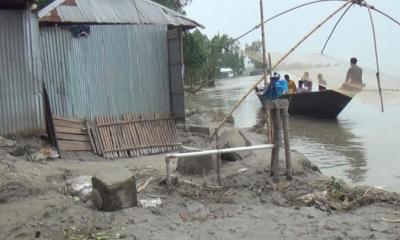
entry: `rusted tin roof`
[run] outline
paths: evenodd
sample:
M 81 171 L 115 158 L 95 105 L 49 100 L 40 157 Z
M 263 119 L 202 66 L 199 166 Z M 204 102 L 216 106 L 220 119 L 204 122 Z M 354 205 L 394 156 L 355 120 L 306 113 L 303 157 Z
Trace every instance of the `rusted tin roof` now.
M 50 4 L 39 12 L 40 23 L 72 23 L 77 24 L 81 23 L 102 24 L 163 24 L 177 26 L 183 26 L 188 28 L 203 27 L 203 26 L 181 14 L 166 7 L 149 0 L 56 0 Z

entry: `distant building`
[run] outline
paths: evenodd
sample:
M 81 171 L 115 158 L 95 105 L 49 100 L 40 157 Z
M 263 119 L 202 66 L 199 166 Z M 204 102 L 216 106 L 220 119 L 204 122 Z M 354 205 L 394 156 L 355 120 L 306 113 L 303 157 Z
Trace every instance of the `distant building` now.
M 219 77 L 220 78 L 229 78 L 234 77 L 234 71 L 230 68 L 220 68 Z
M 11 49 L 0 48 L 0 58 L 6 56 L 6 62 L 0 59 L 0 78 L 1 101 L 0 134 L 38 129 L 44 127 L 41 88 L 43 81 L 48 91 L 53 113 L 61 116 L 80 118 L 90 118 L 100 115 L 130 112 L 172 112 L 179 119 L 184 119 L 184 110 L 182 31 L 201 25 L 181 14 L 149 0 L 56 0 L 38 12 L 40 23 L 35 15 L 27 10 L 28 1 L 16 0 L 0 0 L 0 2 L 20 2 L 24 7 L 16 12 L 12 10 L 1 10 L 0 21 L 0 42 Z M 13 65 L 17 58 L 18 67 Z

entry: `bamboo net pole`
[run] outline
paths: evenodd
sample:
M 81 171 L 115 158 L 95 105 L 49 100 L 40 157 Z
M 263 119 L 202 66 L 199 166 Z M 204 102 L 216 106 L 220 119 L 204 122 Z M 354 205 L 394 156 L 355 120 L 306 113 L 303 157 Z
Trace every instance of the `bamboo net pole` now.
M 312 5 L 317 3 L 328 2 L 339 2 L 348 1 L 346 0 L 317 0 L 315 1 L 307 2 L 294 7 L 279 13 L 263 21 L 266 23 L 275 19 L 276 18 L 277 18 L 288 13 L 309 5 Z M 253 28 L 234 39 L 229 43 L 227 44 L 229 45 L 237 41 L 254 31 L 261 27 L 261 23 L 257 25 L 253 27 Z
M 305 41 L 314 33 L 319 29 L 334 16 L 347 6 L 353 1 L 349 0 L 348 1 L 336 10 L 326 18 L 307 34 L 297 43 L 280 59 L 278 61 L 272 68 L 272 72 L 273 71 L 292 53 Z M 264 76 L 254 84 L 245 94 L 233 108 L 216 129 L 215 133 L 212 136 L 212 138 L 216 135 L 223 126 L 228 119 L 228 118 L 232 117 L 232 115 L 250 94 L 250 93 L 265 79 L 263 78 L 268 76 Z
M 373 36 L 374 43 L 374 47 L 376 63 L 377 71 L 376 75 L 377 79 L 379 93 L 380 97 L 381 105 L 381 111 L 384 112 L 384 108 L 382 92 L 380 77 L 380 72 L 379 57 L 378 53 L 377 42 L 375 26 L 373 17 L 372 12 L 370 7 L 367 7 L 371 23 Z
M 330 33 L 330 34 L 325 43 L 322 50 L 321 49 L 321 54 L 323 54 L 331 38 L 337 27 L 342 20 L 346 14 L 354 4 L 353 2 L 352 5 L 351 3 L 343 13 L 334 26 L 331 32 Z

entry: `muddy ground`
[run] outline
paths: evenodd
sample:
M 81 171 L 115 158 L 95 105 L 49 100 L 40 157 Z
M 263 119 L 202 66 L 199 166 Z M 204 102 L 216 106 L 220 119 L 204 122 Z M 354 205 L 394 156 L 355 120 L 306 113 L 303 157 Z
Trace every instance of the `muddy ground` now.
M 222 168 L 222 177 L 223 187 L 217 187 L 217 181 L 214 172 L 201 176 L 182 176 L 174 172 L 180 182 L 170 188 L 164 184 L 165 170 L 164 155 L 127 159 L 108 160 L 89 154 L 70 153 L 62 160 L 34 162 L 29 156 L 47 144 L 38 137 L 14 137 L 18 144 L 14 147 L 0 148 L 0 239 L 97 239 L 168 239 L 400 239 L 400 223 L 391 223 L 381 219 L 385 218 L 391 220 L 400 219 L 400 195 L 366 187 L 347 190 L 342 189 L 340 181 L 322 176 L 312 164 L 300 154 L 293 152 L 295 176 L 293 181 L 288 182 L 282 174 L 280 184 L 273 184 L 269 175 L 269 150 L 254 152 L 244 160 L 233 162 L 224 162 Z M 154 179 L 144 191 L 138 195 L 138 199 L 151 199 L 158 195 L 162 202 L 161 206 L 152 209 L 139 207 L 111 213 L 101 212 L 94 210 L 90 201 L 85 203 L 77 199 L 64 194 L 64 183 L 68 179 L 84 175 L 92 175 L 100 171 L 107 171 L 111 168 L 125 168 L 130 170 L 140 184 L 152 177 Z M 215 122 L 223 118 L 223 114 L 201 109 L 189 104 L 187 126 L 194 124 L 215 127 Z M 180 129 L 179 133 L 183 144 L 203 148 L 209 148 L 211 143 L 210 138 L 205 134 Z M 265 138 L 258 129 L 243 129 L 242 131 L 252 144 L 265 143 Z M 297 198 L 307 194 L 325 190 L 329 190 L 329 200 L 314 199 L 307 204 Z M 115 238 L 100 238 L 100 234 L 108 231 Z

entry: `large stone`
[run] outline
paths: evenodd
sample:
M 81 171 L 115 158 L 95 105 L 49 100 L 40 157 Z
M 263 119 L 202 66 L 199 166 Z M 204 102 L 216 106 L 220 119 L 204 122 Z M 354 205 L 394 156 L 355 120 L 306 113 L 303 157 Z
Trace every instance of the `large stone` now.
M 213 167 L 213 163 L 214 161 L 212 156 L 208 155 L 204 156 L 191 157 L 179 158 L 178 160 L 177 171 L 182 174 L 185 175 L 203 175 L 208 173 Z M 195 152 L 202 151 L 202 149 L 195 148 L 191 147 L 187 147 L 183 146 L 181 150 L 181 152 L 185 153 L 186 152 Z
M 244 135 L 239 129 L 226 129 L 228 130 L 224 130 L 219 138 L 219 144 L 220 148 L 229 148 L 244 147 L 253 145 L 251 143 Z M 244 151 L 246 152 L 239 152 L 223 154 L 221 155 L 221 159 L 231 161 L 242 160 L 251 155 L 251 152 L 250 152 Z
M 115 211 L 123 209 L 137 206 L 137 198 L 136 181 L 134 176 L 126 169 L 113 169 L 106 172 L 102 172 L 95 175 L 92 179 L 93 193 L 93 201 L 98 210 L 107 211 Z

